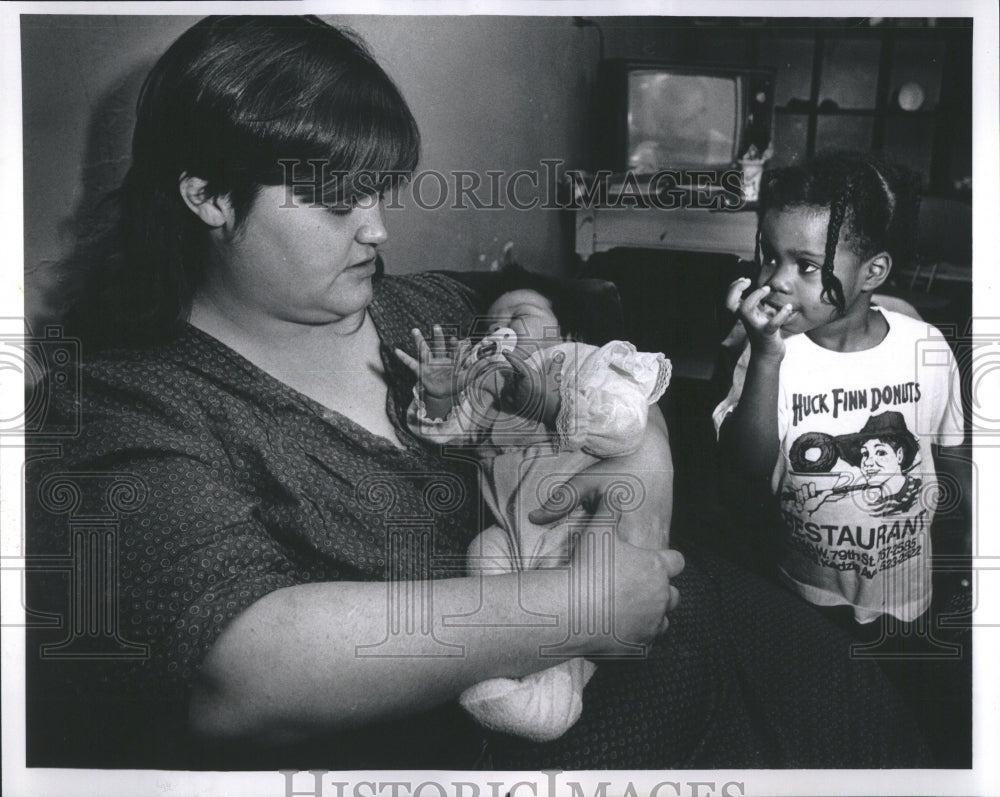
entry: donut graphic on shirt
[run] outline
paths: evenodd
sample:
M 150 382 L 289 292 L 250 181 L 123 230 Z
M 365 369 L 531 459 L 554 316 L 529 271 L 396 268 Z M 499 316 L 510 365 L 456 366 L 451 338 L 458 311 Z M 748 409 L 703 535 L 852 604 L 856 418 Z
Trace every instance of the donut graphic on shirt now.
M 852 495 L 873 517 L 907 513 L 914 505 L 920 493 L 921 479 L 911 472 L 919 460 L 919 442 L 908 429 L 902 413 L 887 411 L 870 417 L 858 432 L 835 436 L 813 431 L 799 436 L 790 447 L 789 459 L 793 472 L 801 477 L 811 474 L 836 474 L 838 478 L 832 488 L 824 489 L 806 478 L 800 478 L 798 487 L 782 492 L 783 501 L 793 502 L 797 511 L 812 515 L 821 505 L 838 501 Z

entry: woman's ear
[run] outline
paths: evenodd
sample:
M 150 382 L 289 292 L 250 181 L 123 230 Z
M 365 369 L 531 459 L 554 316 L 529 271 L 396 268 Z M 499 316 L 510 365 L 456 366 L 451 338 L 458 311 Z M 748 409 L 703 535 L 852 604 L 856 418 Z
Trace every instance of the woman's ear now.
M 892 257 L 886 252 L 881 252 L 868 260 L 865 266 L 865 273 L 862 288 L 867 291 L 873 291 L 882 285 L 888 278 L 891 272 L 892 264 Z
M 231 227 L 234 220 L 233 208 L 227 196 L 212 196 L 206 191 L 207 183 L 204 179 L 184 173 L 179 179 L 178 188 L 185 205 L 208 226 L 215 229 L 227 227 Z

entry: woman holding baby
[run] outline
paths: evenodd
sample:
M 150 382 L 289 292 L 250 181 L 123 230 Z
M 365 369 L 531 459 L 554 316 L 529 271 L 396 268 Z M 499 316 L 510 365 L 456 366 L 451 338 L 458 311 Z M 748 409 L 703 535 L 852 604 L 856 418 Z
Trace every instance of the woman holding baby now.
M 54 459 L 39 458 L 28 468 L 29 551 L 40 554 L 65 552 L 69 531 L 44 494 L 52 472 L 78 476 L 83 501 L 99 504 L 122 475 L 140 486 L 141 501 L 117 519 L 118 636 L 148 653 L 134 658 L 42 661 L 29 673 L 29 718 L 35 712 L 36 764 L 160 768 L 645 768 L 899 766 L 920 764 L 922 752 L 872 665 L 831 666 L 843 638 L 825 636 L 808 609 L 734 568 L 667 550 L 672 495 L 670 453 L 664 424 L 654 406 L 632 453 L 590 463 L 571 483 L 577 500 L 550 512 L 550 521 L 572 511 L 583 541 L 615 526 L 602 545 L 571 545 L 562 566 L 486 575 L 466 569 L 467 548 L 491 520 L 483 516 L 475 458 L 416 435 L 406 421 L 417 377 L 394 350 L 421 359 L 412 331 L 445 324 L 465 335 L 500 289 L 437 272 L 398 279 L 382 275 L 377 250 L 387 237 L 379 182 L 357 177 L 413 171 L 419 151 L 419 133 L 404 99 L 358 40 L 316 19 L 235 17 L 205 19 L 182 36 L 156 64 L 141 93 L 130 171 L 117 195 L 117 222 L 91 251 L 67 323 L 85 344 L 80 401 L 53 388 L 53 417 L 80 417 L 80 431 Z M 583 695 L 583 715 L 557 739 L 541 744 L 482 728 L 455 704 L 460 693 L 491 678 L 518 679 L 580 657 L 600 661 Z M 602 498 L 623 473 L 640 476 L 646 499 L 631 511 L 616 511 Z M 41 573 L 29 583 L 31 601 L 65 613 L 67 587 Z M 317 197 L 289 179 L 312 158 L 328 164 L 331 177 Z M 837 703 L 864 700 L 877 718 L 858 728 Z M 832 698 L 817 695 L 827 675 L 840 685 Z M 62 742 L 50 738 L 54 722 L 70 724 Z M 526 612 L 548 622 L 523 623 Z

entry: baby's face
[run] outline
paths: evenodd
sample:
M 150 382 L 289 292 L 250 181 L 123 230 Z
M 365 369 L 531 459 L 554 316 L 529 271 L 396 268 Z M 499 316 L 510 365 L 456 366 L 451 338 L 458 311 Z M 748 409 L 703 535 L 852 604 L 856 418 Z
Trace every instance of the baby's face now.
M 558 321 L 552 311 L 551 303 L 547 298 L 535 291 L 523 289 L 506 293 L 497 298 L 487 311 L 490 321 L 490 331 L 503 327 L 509 327 L 518 335 L 518 347 L 524 342 L 534 348 L 555 344 L 562 341 Z

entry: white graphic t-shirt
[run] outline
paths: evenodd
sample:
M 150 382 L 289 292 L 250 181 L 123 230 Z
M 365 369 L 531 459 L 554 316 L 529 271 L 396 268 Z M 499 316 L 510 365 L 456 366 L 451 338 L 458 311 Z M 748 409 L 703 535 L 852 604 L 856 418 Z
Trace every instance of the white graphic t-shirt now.
M 869 622 L 886 613 L 910 622 L 928 609 L 931 600 L 930 529 L 939 495 L 930 445 L 959 445 L 964 438 L 957 366 L 948 344 L 933 326 L 897 313 L 882 310 L 890 329 L 879 346 L 860 352 L 840 353 L 817 346 L 804 334 L 788 337 L 779 377 L 778 425 L 781 447 L 772 480 L 784 527 L 782 574 L 802 597 L 817 605 L 852 605 L 858 622 Z M 749 346 L 738 362 L 731 392 L 713 413 L 717 429 L 739 401 L 749 359 Z

